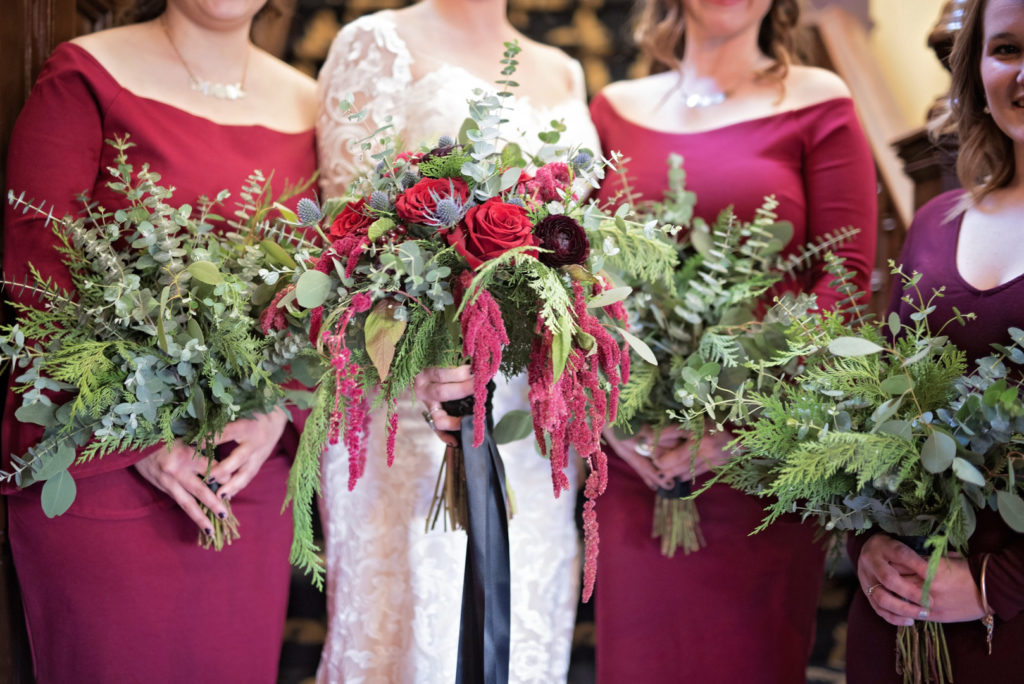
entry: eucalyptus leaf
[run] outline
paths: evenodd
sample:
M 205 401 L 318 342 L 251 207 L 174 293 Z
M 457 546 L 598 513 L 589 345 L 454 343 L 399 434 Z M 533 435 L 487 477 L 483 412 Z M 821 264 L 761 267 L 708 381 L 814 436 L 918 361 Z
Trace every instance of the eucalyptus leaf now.
M 269 263 L 276 266 L 291 269 L 297 268 L 297 264 L 289 253 L 283 247 L 269 239 L 265 239 L 260 242 L 260 248 L 267 256 Z
M 44 404 L 40 402 L 22 404 L 15 412 L 15 416 L 17 420 L 23 423 L 30 423 L 46 427 L 53 427 L 57 425 L 55 416 L 56 408 L 53 404 Z
M 587 308 L 598 308 L 607 306 L 624 300 L 632 293 L 632 288 L 627 286 L 607 289 L 595 296 L 587 302 Z
M 984 477 L 976 467 L 966 460 L 960 457 L 954 457 L 952 464 L 953 472 L 959 479 L 976 485 L 980 487 L 986 486 Z
M 199 282 L 209 285 L 217 285 L 223 282 L 223 276 L 216 265 L 209 261 L 195 261 L 189 265 L 187 269 L 192 276 Z
M 66 512 L 72 504 L 76 496 L 77 488 L 75 483 L 69 472 L 65 469 L 46 480 L 41 490 L 41 502 L 44 513 L 50 518 L 58 516 Z
M 1017 533 L 1024 533 L 1024 500 L 1017 493 L 1001 490 L 997 490 L 996 494 L 999 513 L 1005 523 Z
M 524 439 L 533 433 L 533 420 L 530 412 L 523 410 L 512 410 L 505 414 L 495 426 L 492 434 L 496 444 L 501 445 Z
M 848 336 L 842 336 L 834 339 L 828 346 L 829 352 L 836 356 L 845 357 L 856 357 L 869 355 L 878 353 L 884 350 L 884 348 L 869 340 L 863 338 Z
M 945 433 L 934 429 L 923 445 L 921 452 L 922 464 L 927 471 L 933 473 L 941 473 L 952 465 L 956 456 L 956 444 L 952 437 Z
M 618 328 L 618 332 L 622 335 L 623 338 L 631 348 L 643 360 L 652 365 L 658 365 L 657 359 L 651 349 L 644 341 L 622 328 Z
M 913 384 L 908 375 L 904 374 L 896 374 L 886 379 L 880 383 L 880 389 L 884 392 L 891 395 L 901 395 L 912 389 Z
M 304 272 L 297 281 L 295 289 L 296 299 L 299 305 L 305 308 L 310 309 L 323 305 L 331 291 L 331 277 L 319 271 L 310 270 Z

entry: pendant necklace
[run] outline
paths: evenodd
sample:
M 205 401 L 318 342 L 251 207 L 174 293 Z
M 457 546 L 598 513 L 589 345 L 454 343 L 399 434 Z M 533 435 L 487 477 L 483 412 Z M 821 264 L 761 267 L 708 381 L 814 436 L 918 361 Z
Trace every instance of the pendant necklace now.
M 249 56 L 249 52 L 247 48 L 240 81 L 233 83 L 220 83 L 198 78 L 192 71 L 175 44 L 167 27 L 165 18 L 161 17 L 161 25 L 173 50 L 187 73 L 189 77 L 191 89 L 198 92 L 202 95 L 228 100 L 237 100 L 245 97 L 246 93 L 243 87 L 245 81 Z

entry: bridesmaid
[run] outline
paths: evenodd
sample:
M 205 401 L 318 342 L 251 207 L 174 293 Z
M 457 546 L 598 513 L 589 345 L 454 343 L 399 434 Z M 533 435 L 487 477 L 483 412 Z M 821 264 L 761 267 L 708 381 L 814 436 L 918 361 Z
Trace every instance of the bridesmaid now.
M 957 171 L 965 191 L 954 191 L 935 198 L 918 212 L 900 257 L 904 270 L 923 274 L 917 286 L 923 292 L 945 288 L 929 318 L 939 326 L 952 318 L 954 309 L 979 316 L 966 326 L 947 326 L 951 341 L 967 351 L 970 361 L 989 354 L 993 343 L 1010 344 L 1007 328 L 1024 324 L 1024 126 L 1024 0 L 970 0 L 952 55 L 951 124 L 957 129 L 960 145 Z M 929 606 L 921 606 L 921 586 L 927 571 L 927 562 L 902 543 L 880 532 L 864 540 L 855 537 L 850 544 L 862 590 L 856 595 L 850 611 L 847 662 L 848 681 L 852 684 L 899 683 L 895 660 L 896 627 L 920 620 L 942 622 L 949 649 L 954 682 L 1019 681 L 1024 665 L 1024 535 L 1012 531 L 993 510 L 980 511 L 967 556 L 942 561 L 932 585 Z M 907 318 L 913 312 L 896 287 L 889 309 Z M 988 616 L 994 621 L 990 654 L 985 625 L 977 621 Z
M 796 0 L 645 0 L 641 5 L 636 38 L 651 61 L 667 69 L 661 73 L 611 85 L 595 97 L 590 110 L 605 150 L 618 150 L 631 160 L 625 167 L 632 188 L 645 199 L 659 199 L 665 187 L 667 154 L 683 155 L 689 189 L 697 193 L 696 215 L 711 221 L 729 204 L 742 220 L 751 220 L 767 194 L 778 198 L 780 218 L 792 222 L 795 232 L 787 251 L 850 225 L 863 229 L 859 236 L 836 251 L 856 274 L 856 285 L 866 291 L 874 255 L 876 211 L 874 164 L 846 86 L 831 72 L 791 64 L 791 48 L 798 12 Z M 764 515 L 759 500 L 718 484 L 697 499 L 706 547 L 688 555 L 662 556 L 659 541 L 650 537 L 653 490 L 676 479 L 700 478 L 727 458 L 725 433 L 704 436 L 693 470 L 686 434 L 665 434 L 650 460 L 641 456 L 645 445 L 608 435 L 611 452 L 608 489 L 600 500 L 601 542 L 596 597 L 598 682 L 746 682 L 790 684 L 804 681 L 825 554 L 812 529 L 793 518 L 755 536 L 748 536 Z M 831 307 L 839 296 L 828 288 L 831 277 L 818 268 L 785 283 L 787 289 L 815 292 L 822 307 Z M 612 175 L 601 188 L 600 200 L 611 199 L 621 188 L 621 179 Z
M 287 602 L 292 516 L 280 514 L 288 471 L 298 432 L 282 411 L 229 425 L 222 438 L 236 445 L 210 473 L 221 486 L 217 496 L 201 482 L 206 463 L 180 442 L 145 450 L 113 453 L 72 468 L 79 492 L 67 514 L 47 519 L 40 506 L 40 486 L 6 489 L 11 547 L 22 592 L 37 681 L 41 684 L 132 682 L 167 684 L 194 681 L 275 683 Z M 252 22 L 265 0 L 140 2 L 135 24 L 90 35 L 59 45 L 44 67 L 12 133 L 7 177 L 12 189 L 54 204 L 56 215 L 79 211 L 76 195 L 83 191 L 112 211 L 127 201 L 106 187 L 115 151 L 103 140 L 131 134 L 130 162 L 147 163 L 175 190 L 173 202 L 194 204 L 199 196 L 227 188 L 236 193 L 253 169 L 274 173 L 276 191 L 316 172 L 314 141 L 315 88 L 314 82 L 253 45 L 249 38 Z M 29 263 L 70 290 L 70 276 L 55 248 L 55 239 L 44 220 L 5 209 L 5 277 L 24 281 Z M 197 530 L 210 532 L 197 500 L 223 516 L 229 496 L 243 536 L 219 553 L 197 546 Z M 43 432 L 15 419 L 19 396 L 9 391 L 2 425 L 4 454 L 23 454 Z

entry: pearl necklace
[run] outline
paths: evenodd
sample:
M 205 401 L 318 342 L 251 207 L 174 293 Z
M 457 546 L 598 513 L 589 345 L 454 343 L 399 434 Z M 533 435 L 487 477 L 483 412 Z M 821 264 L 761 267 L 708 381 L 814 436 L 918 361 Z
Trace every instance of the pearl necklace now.
M 246 93 L 243 87 L 246 75 L 249 56 L 249 49 L 247 48 L 240 81 L 233 83 L 220 83 L 198 78 L 192 71 L 175 44 L 167 27 L 165 18 L 161 17 L 161 26 L 172 48 L 188 75 L 191 89 L 198 92 L 202 95 L 228 100 L 237 100 L 245 97 Z
M 692 93 L 688 93 L 685 91 L 681 91 L 683 101 L 683 105 L 687 108 L 704 108 L 720 104 L 726 100 L 729 95 L 728 93 L 720 91 L 708 94 Z

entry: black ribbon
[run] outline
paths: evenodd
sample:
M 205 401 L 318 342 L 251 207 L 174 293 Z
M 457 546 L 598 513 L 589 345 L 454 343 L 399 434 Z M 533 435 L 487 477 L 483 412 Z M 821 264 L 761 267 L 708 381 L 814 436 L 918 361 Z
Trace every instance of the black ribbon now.
M 509 676 L 510 624 L 510 576 L 508 519 L 504 468 L 492 434 L 491 398 L 495 387 L 492 382 L 488 387 L 487 414 L 484 437 L 479 447 L 474 447 L 474 427 L 472 418 L 464 419 L 459 436 L 463 453 L 467 492 L 468 528 L 456 684 L 507 684 Z M 450 415 L 472 415 L 472 400 L 442 405 Z
M 691 480 L 682 480 L 677 478 L 673 480 L 673 486 L 670 488 L 659 487 L 657 491 L 659 497 L 671 499 L 679 499 L 687 497 L 691 494 Z

